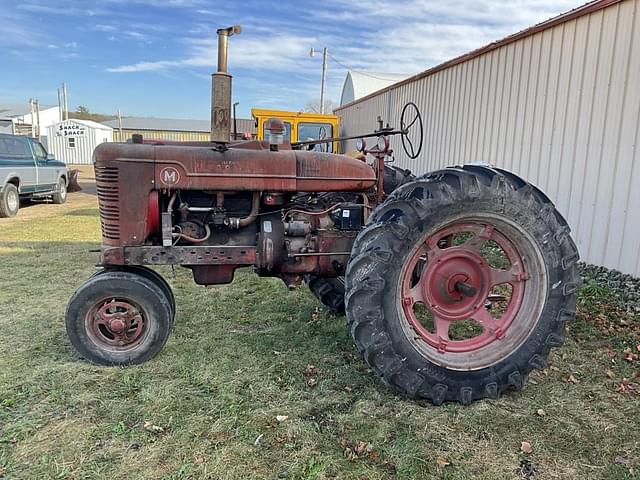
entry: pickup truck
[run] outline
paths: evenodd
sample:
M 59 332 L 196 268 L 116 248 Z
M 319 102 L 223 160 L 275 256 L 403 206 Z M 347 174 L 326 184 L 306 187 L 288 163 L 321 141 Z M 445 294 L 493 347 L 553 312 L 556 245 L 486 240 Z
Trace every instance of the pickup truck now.
M 29 137 L 6 134 L 0 134 L 0 218 L 15 216 L 18 211 L 21 198 L 34 198 L 51 197 L 54 203 L 61 204 L 66 201 L 69 175 L 65 163 L 56 160 L 47 152 L 39 141 Z

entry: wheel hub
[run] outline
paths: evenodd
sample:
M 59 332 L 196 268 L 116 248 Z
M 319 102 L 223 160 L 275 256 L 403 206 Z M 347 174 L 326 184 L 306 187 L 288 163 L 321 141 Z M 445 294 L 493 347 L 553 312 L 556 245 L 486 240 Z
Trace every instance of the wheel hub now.
M 420 347 L 436 349 L 438 355 L 453 353 L 469 354 L 469 360 L 478 363 L 474 356 L 476 351 L 502 342 L 519 313 L 523 303 L 525 284 L 530 275 L 525 271 L 522 258 L 512 241 L 496 229 L 494 224 L 482 222 L 462 222 L 452 224 L 428 236 L 418 247 L 407 261 L 402 278 L 402 308 L 409 327 L 412 331 L 411 338 L 419 343 Z M 495 287 L 508 283 L 510 294 L 503 311 L 496 315 L 485 307 Z M 495 264 L 496 259 L 486 252 L 484 246 L 490 241 L 489 251 L 501 251 L 509 267 L 501 268 L 492 266 L 490 257 Z M 421 303 L 428 311 L 427 319 L 422 312 L 419 319 L 414 307 Z M 458 333 L 450 336 L 450 329 L 457 322 L 465 322 L 455 328 Z M 463 235 L 461 243 L 454 244 L 453 239 L 460 239 L 459 235 Z
M 145 319 L 138 307 L 127 300 L 121 299 L 112 299 L 107 301 L 102 301 L 94 306 L 87 314 L 87 320 L 90 336 L 94 342 L 104 346 L 122 348 L 131 348 L 135 346 L 141 341 L 145 327 Z
M 420 284 L 423 295 L 429 306 L 437 311 L 444 318 L 449 321 L 462 320 L 468 318 L 480 308 L 484 308 L 484 301 L 487 297 L 489 292 L 490 275 L 488 266 L 484 260 L 479 254 L 457 247 L 453 247 L 445 250 L 430 261 L 420 280 Z

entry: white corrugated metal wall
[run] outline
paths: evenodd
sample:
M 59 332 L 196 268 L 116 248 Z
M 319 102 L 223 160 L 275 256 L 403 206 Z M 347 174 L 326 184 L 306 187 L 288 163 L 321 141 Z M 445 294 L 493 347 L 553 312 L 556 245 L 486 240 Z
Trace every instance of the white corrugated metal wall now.
M 88 165 L 92 164 L 92 157 L 94 149 L 101 143 L 113 141 L 113 132 L 111 128 L 107 127 L 99 128 L 72 119 L 70 119 L 48 127 L 48 148 L 49 152 L 54 154 L 55 158 L 67 164 L 82 165 Z M 69 137 L 61 136 L 55 133 L 60 124 L 71 124 L 78 123 L 86 128 L 86 135 L 73 137 L 75 140 L 75 147 L 69 147 Z
M 399 127 L 400 110 L 407 101 L 415 101 L 423 115 L 425 140 L 421 155 L 415 160 L 408 159 L 403 153 L 399 137 L 392 140 L 397 164 L 420 173 L 451 165 L 483 161 L 515 172 L 544 190 L 568 220 L 584 261 L 640 276 L 640 67 L 640 0 L 625 0 L 517 40 L 460 63 L 337 110 L 345 136 L 374 130 L 377 115 Z M 354 142 L 348 142 L 346 149 L 354 149 Z

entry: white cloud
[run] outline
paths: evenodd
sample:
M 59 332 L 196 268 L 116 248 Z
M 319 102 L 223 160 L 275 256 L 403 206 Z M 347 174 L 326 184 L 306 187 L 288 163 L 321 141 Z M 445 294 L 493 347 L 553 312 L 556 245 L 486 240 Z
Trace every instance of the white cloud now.
M 238 36 L 231 39 L 229 43 L 229 64 L 231 69 L 238 68 L 253 69 L 273 71 L 295 71 L 300 65 L 301 60 L 306 59 L 309 47 L 317 40 L 313 37 L 280 34 L 272 37 L 267 41 L 263 38 Z M 110 72 L 134 72 L 166 70 L 170 68 L 184 66 L 209 68 L 212 72 L 215 68 L 217 60 L 217 39 L 186 39 L 185 42 L 188 46 L 189 55 L 183 59 L 138 62 L 130 65 L 124 65 L 106 69 Z
M 113 32 L 117 30 L 113 25 L 101 24 L 97 24 L 94 26 L 94 30 L 104 32 Z

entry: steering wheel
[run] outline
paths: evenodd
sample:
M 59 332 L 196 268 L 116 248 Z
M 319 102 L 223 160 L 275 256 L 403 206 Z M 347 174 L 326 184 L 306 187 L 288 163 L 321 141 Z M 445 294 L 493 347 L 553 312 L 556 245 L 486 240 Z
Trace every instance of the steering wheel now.
M 423 123 L 421 115 L 415 103 L 409 102 L 402 109 L 400 122 L 401 138 L 403 149 L 406 155 L 411 159 L 417 158 L 421 151 L 423 143 Z

